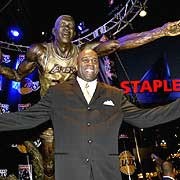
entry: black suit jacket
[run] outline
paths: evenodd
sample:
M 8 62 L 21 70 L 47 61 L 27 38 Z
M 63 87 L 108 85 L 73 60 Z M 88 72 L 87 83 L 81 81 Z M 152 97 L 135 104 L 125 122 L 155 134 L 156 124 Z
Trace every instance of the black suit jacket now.
M 96 180 L 121 180 L 121 175 L 119 171 L 118 144 L 118 137 L 119 129 L 123 120 L 124 121 L 140 128 L 150 127 L 162 123 L 174 120 L 180 117 L 180 104 L 178 100 L 168 105 L 151 109 L 142 109 L 138 108 L 129 102 L 123 94 L 122 90 L 110 86 L 102 83 L 98 83 L 95 93 L 89 105 L 87 103 L 76 80 L 72 81 L 68 81 L 57 85 L 49 89 L 48 92 L 37 104 L 22 112 L 3 114 L 0 117 L 0 131 L 14 130 L 19 129 L 26 129 L 35 127 L 40 124 L 51 119 L 53 124 L 55 140 L 55 176 L 56 180 L 89 180 L 91 169 Z

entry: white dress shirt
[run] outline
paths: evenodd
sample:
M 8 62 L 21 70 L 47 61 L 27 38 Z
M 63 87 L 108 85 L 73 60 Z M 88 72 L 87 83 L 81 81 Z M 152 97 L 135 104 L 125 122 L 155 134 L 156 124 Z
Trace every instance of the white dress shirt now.
M 97 83 L 97 79 L 94 80 L 89 82 L 85 81 L 79 77 L 77 75 L 77 80 L 79 84 L 84 95 L 85 97 L 85 87 L 87 84 L 87 82 L 89 86 L 88 90 L 89 94 L 91 97 L 92 99 L 92 95 L 93 96 L 96 89 Z

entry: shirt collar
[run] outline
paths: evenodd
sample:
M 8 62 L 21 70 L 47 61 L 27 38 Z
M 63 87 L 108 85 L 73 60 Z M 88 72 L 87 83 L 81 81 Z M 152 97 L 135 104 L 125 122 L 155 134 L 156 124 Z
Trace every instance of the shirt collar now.
M 96 87 L 97 83 L 97 79 L 96 79 L 92 81 L 88 82 L 77 76 L 77 78 L 76 78 L 78 82 L 81 87 L 84 86 L 85 86 L 86 83 L 88 83 L 90 87 L 92 87 L 90 86 Z
M 81 78 L 77 76 L 77 80 L 81 89 L 84 95 L 85 86 L 86 86 L 88 82 L 89 87 L 88 88 L 88 92 L 92 98 L 94 94 L 97 86 L 97 79 L 94 80 L 89 82 L 85 81 Z
M 170 176 L 163 176 L 163 178 L 168 178 L 174 180 L 176 179 Z

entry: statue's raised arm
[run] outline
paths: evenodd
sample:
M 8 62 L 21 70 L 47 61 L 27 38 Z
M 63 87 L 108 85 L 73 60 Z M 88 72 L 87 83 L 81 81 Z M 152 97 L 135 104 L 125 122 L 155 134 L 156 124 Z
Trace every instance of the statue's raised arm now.
M 163 26 L 159 27 L 146 31 L 138 33 L 134 33 L 126 35 L 122 37 L 120 37 L 115 40 L 108 40 L 104 42 L 100 43 L 94 48 L 100 57 L 101 56 L 107 55 L 116 51 L 118 51 L 135 48 L 151 42 L 157 39 L 167 36 L 176 36 L 180 35 L 180 21 L 176 21 L 174 22 L 169 22 L 164 24 Z

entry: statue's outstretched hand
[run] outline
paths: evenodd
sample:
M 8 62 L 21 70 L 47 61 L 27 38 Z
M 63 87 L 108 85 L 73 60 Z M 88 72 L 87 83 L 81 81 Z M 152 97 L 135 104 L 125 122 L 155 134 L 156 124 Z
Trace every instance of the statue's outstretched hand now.
M 171 22 L 169 22 L 163 25 L 162 28 L 166 36 L 175 36 L 180 35 L 180 19 L 179 21 Z

